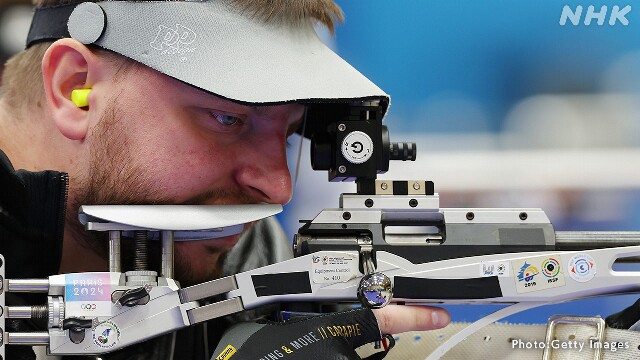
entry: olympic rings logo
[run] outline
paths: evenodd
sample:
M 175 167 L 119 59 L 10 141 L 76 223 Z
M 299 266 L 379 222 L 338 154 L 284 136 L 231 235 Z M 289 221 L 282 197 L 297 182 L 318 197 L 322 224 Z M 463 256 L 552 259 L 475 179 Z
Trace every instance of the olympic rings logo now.
M 96 304 L 92 303 L 89 303 L 85 304 L 81 304 L 80 307 L 83 310 L 88 310 L 93 311 L 91 310 L 96 310 Z

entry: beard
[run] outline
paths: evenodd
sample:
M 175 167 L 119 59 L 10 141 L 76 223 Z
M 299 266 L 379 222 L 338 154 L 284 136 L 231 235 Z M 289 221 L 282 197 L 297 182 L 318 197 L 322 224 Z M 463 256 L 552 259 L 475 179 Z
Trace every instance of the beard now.
M 197 194 L 185 201 L 178 202 L 160 194 L 167 194 L 159 188 L 148 170 L 154 166 L 132 156 L 135 148 L 125 126 L 126 121 L 135 121 L 135 119 L 127 119 L 116 105 L 118 99 L 114 99 L 92 131 L 91 158 L 88 174 L 85 179 L 72 179 L 74 193 L 66 213 L 66 223 L 73 237 L 80 240 L 81 245 L 107 261 L 109 257 L 108 231 L 86 231 L 77 216 L 80 205 L 156 205 L 179 204 L 191 205 L 216 202 L 228 204 L 255 203 L 255 200 L 248 197 L 239 191 L 229 191 L 222 189 L 210 189 Z M 210 245 L 203 244 L 198 251 L 204 251 L 211 264 L 194 266 L 189 252 L 182 248 L 180 242 L 176 242 L 174 248 L 174 266 L 175 278 L 184 286 L 193 285 L 221 277 L 223 264 L 229 249 L 218 247 L 210 240 L 201 240 Z M 135 241 L 131 238 L 121 237 L 121 257 L 122 271 L 133 270 L 135 259 Z M 160 271 L 161 249 L 160 241 L 147 241 L 148 257 L 148 270 Z

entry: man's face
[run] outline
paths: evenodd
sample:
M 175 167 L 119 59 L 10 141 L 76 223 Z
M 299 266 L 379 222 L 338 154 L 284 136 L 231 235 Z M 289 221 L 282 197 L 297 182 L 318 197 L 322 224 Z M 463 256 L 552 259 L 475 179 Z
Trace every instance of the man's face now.
M 303 105 L 295 104 L 253 107 L 240 105 L 206 93 L 143 66 L 135 66 L 124 79 L 112 85 L 114 97 L 101 102 L 100 117 L 87 138 L 91 151 L 89 168 L 78 170 L 71 182 L 72 201 L 67 220 L 77 226 L 77 207 L 84 204 L 198 204 L 287 203 L 291 196 L 291 179 L 286 160 L 286 140 L 300 124 L 304 111 Z M 222 256 L 239 240 L 238 235 L 226 238 L 176 243 L 176 278 L 185 285 L 205 281 L 217 276 Z M 91 235 L 75 230 L 76 236 L 81 236 L 106 257 L 106 241 L 91 239 Z M 131 254 L 130 250 L 124 248 L 122 254 Z M 123 247 L 133 242 L 124 240 Z M 151 256 L 160 258 L 152 252 Z

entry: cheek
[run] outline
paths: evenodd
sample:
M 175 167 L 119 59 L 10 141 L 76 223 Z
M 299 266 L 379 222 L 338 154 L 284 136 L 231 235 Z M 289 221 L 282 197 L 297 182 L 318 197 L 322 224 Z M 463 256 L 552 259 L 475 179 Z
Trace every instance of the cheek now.
M 176 113 L 175 117 L 164 116 L 165 119 L 170 118 L 175 121 L 156 121 L 150 128 L 136 130 L 140 135 L 135 137 L 135 148 L 133 154 L 152 184 L 167 196 L 180 202 L 208 190 L 228 186 L 231 180 L 234 162 L 233 156 L 229 156 L 229 147 L 218 144 L 187 125 L 178 118 Z

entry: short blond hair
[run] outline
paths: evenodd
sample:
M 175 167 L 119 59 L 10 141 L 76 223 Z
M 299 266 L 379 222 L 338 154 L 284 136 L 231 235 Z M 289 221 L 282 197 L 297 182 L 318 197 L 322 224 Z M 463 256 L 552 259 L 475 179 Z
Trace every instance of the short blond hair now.
M 36 105 L 40 106 L 44 95 L 41 65 L 42 59 L 46 51 L 52 42 L 43 42 L 34 45 L 10 58 L 5 64 L 0 87 L 0 96 L 6 103 L 10 109 L 22 110 L 26 105 L 37 101 Z M 343 14 L 339 6 L 332 0 L 232 0 L 232 3 L 243 11 L 254 17 L 266 22 L 281 22 L 294 23 L 306 19 L 314 19 L 323 24 L 333 33 L 336 23 L 343 21 Z M 80 3 L 85 0 L 33 0 L 35 7 L 44 7 Z M 119 61 L 122 65 L 133 62 L 124 56 L 94 47 L 101 56 L 110 57 L 112 61 Z M 153 1 L 151 0 L 135 0 L 139 1 Z

